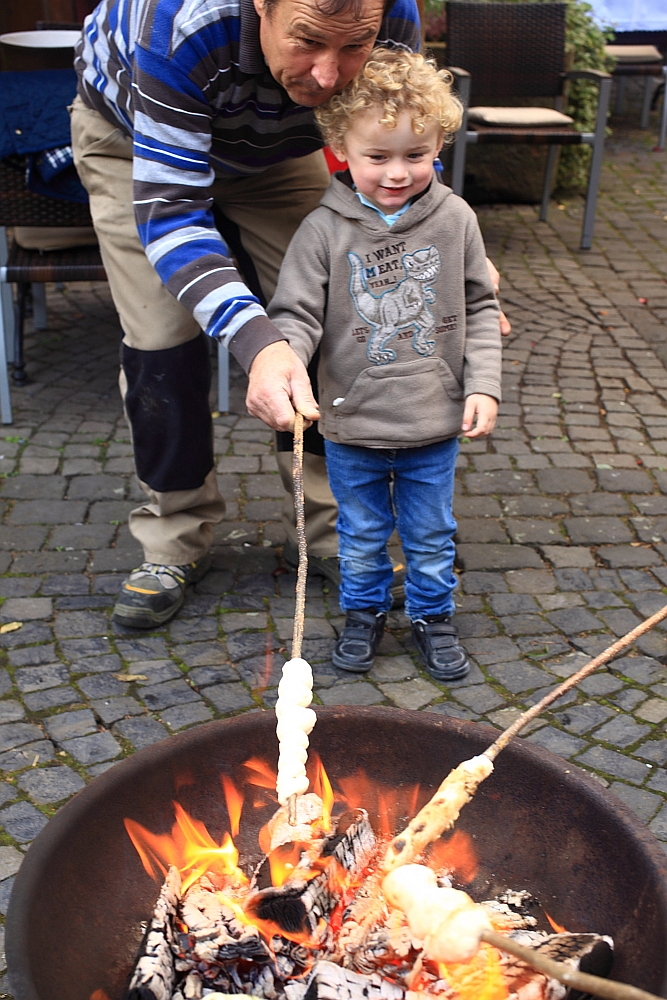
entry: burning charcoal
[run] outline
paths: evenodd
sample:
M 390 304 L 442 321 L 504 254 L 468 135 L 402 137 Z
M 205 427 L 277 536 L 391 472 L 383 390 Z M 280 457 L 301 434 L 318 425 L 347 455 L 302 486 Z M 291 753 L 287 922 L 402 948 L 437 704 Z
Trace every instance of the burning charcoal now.
M 196 973 L 192 972 L 187 976 L 182 988 L 185 1000 L 201 1000 L 203 993 L 203 984 L 201 979 Z
M 510 933 L 509 937 L 536 950 L 551 959 L 604 978 L 610 974 L 613 959 L 613 942 L 610 937 L 589 933 L 570 933 L 548 934 L 532 931 L 515 931 Z M 574 996 L 567 987 L 556 980 L 541 975 L 515 957 L 501 952 L 501 964 L 508 991 L 517 995 L 518 1000 L 532 1000 L 536 997 L 543 997 L 547 1000 L 574 1000 Z
M 268 831 L 271 837 L 270 846 L 271 851 L 284 844 L 295 842 L 309 842 L 313 836 L 312 824 L 323 817 L 323 806 L 322 799 L 313 792 L 298 796 L 296 802 L 296 825 L 290 825 L 288 819 L 288 806 L 281 806 L 268 823 Z
M 340 899 L 341 890 L 332 885 L 329 872 L 325 871 L 308 882 L 298 878 L 299 871 L 297 866 L 292 877 L 282 886 L 262 890 L 246 901 L 245 908 L 248 914 L 260 920 L 273 922 L 282 930 L 290 934 L 303 933 L 314 935 L 322 920 L 326 921 Z M 325 840 L 320 857 L 322 861 L 331 858 L 350 874 L 360 873 L 373 856 L 376 846 L 376 839 L 365 810 L 355 810 L 355 817 L 343 834 L 338 834 Z
M 200 962 L 217 965 L 242 959 L 263 964 L 271 961 L 271 954 L 258 929 L 240 921 L 232 908 L 221 901 L 212 884 L 206 877 L 202 878 L 187 891 L 179 907 L 179 916 L 188 929 L 188 934 L 179 934 L 176 947 L 179 957 L 195 966 Z
M 314 974 L 303 1000 L 402 1000 L 405 992 L 400 986 L 383 978 L 376 973 L 368 976 L 358 974 L 328 961 L 319 961 L 314 968 Z
M 130 984 L 128 1000 L 171 1000 L 175 979 L 175 969 L 172 949 L 174 942 L 174 924 L 181 886 L 181 879 L 178 870 L 171 866 L 157 900 L 151 920 L 146 933 Z

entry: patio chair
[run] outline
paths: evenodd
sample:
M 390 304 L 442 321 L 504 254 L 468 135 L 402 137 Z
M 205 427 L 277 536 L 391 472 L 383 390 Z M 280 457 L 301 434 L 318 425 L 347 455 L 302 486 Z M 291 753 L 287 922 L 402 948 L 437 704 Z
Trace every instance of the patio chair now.
M 665 85 L 667 78 L 667 64 L 660 50 L 653 44 L 614 44 L 605 46 L 606 54 L 616 61 L 611 74 L 616 81 L 615 114 L 622 114 L 624 101 L 625 81 L 630 77 L 644 77 L 644 90 L 640 123 L 640 129 L 647 129 L 649 121 L 649 114 L 654 98 L 658 98 L 658 91 L 662 89 L 662 109 L 658 142 L 656 151 L 664 150 L 667 133 L 667 89 Z M 658 80 L 658 86 L 654 87 L 654 80 Z
M 463 194 L 466 148 L 469 143 L 519 143 L 540 144 L 549 146 L 539 218 L 545 222 L 559 145 L 591 144 L 592 153 L 581 241 L 581 249 L 591 248 L 612 76 L 597 70 L 575 70 L 565 73 L 565 3 L 514 3 L 453 0 L 447 4 L 447 62 L 458 83 L 459 94 L 464 105 L 464 117 L 453 148 L 452 187 L 455 193 Z M 569 117 L 562 114 L 565 82 L 578 79 L 590 80 L 599 86 L 599 94 L 595 132 L 587 133 L 578 132 Z M 480 101 L 498 105 L 503 98 L 512 103 L 523 98 L 551 99 L 555 107 L 482 107 Z

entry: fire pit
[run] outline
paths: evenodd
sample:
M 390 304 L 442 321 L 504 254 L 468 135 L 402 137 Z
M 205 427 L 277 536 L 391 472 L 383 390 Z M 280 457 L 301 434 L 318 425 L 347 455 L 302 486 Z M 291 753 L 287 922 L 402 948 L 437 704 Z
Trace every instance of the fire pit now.
M 8 917 L 7 956 L 15 1000 L 122 1000 L 144 931 L 158 893 L 158 885 L 147 875 L 122 823 L 126 817 L 157 833 L 169 833 L 174 821 L 174 800 L 205 825 L 218 842 L 230 825 L 221 785 L 222 772 L 243 784 L 243 763 L 253 756 L 274 763 L 277 753 L 272 712 L 208 724 L 149 748 L 111 769 L 60 811 L 31 847 L 15 883 Z M 487 899 L 508 888 L 529 890 L 546 906 L 554 920 L 573 931 L 593 931 L 613 937 L 615 945 L 614 977 L 658 994 L 667 989 L 667 859 L 658 844 L 621 803 L 593 781 L 550 753 L 519 741 L 504 751 L 493 774 L 462 813 L 457 827 L 471 835 L 479 861 L 478 873 L 467 889 L 475 899 Z M 320 709 L 311 744 L 320 755 L 334 783 L 362 768 L 372 780 L 392 787 L 419 784 L 430 792 L 453 766 L 485 749 L 494 734 L 489 728 L 429 714 L 377 709 Z M 245 810 L 236 843 L 246 866 L 262 859 L 257 836 L 273 809 Z

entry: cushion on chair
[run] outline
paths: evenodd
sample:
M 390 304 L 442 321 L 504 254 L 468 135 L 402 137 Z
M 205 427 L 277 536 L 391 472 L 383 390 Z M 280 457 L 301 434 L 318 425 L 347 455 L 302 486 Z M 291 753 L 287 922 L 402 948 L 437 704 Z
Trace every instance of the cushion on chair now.
M 468 121 L 493 126 L 525 127 L 558 126 L 568 125 L 574 123 L 572 118 L 553 109 L 541 107 L 489 107 L 479 106 L 470 108 L 468 112 Z
M 605 45 L 605 53 L 616 60 L 620 64 L 633 64 L 659 62 L 664 61 L 660 52 L 654 45 Z
M 97 238 L 93 227 L 51 227 L 17 226 L 13 229 L 15 242 L 23 249 L 49 251 L 67 249 L 84 246 L 93 246 L 97 244 Z

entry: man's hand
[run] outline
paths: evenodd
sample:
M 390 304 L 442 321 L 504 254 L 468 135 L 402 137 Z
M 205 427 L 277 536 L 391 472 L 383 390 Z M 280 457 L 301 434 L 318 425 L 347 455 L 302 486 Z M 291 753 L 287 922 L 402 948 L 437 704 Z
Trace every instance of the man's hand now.
M 286 341 L 279 341 L 269 345 L 259 352 L 253 360 L 249 373 L 249 383 L 246 401 L 248 412 L 262 420 L 272 428 L 279 431 L 293 431 L 295 410 L 301 412 L 306 419 L 304 428 L 320 417 L 319 408 L 314 398 L 306 368 Z
M 498 404 L 495 398 L 485 394 L 477 393 L 470 395 L 466 398 L 461 430 L 469 438 L 476 438 L 488 435 L 492 432 L 495 426 L 498 409 Z M 476 416 L 476 428 L 472 427 Z
M 500 285 L 500 276 L 498 271 L 492 261 L 487 257 L 486 259 L 489 275 L 493 286 L 494 292 L 498 297 Z M 511 331 L 511 324 L 501 309 L 500 320 L 500 330 L 502 336 L 508 336 Z

